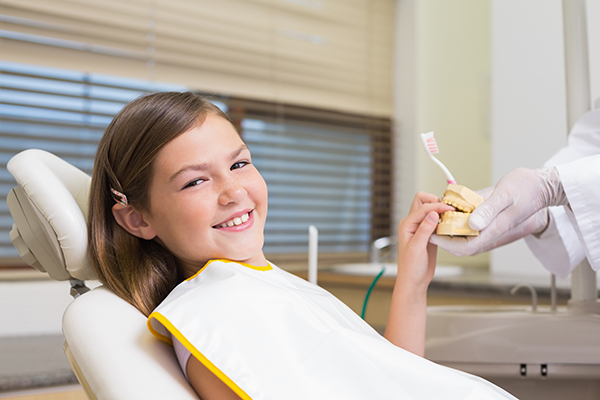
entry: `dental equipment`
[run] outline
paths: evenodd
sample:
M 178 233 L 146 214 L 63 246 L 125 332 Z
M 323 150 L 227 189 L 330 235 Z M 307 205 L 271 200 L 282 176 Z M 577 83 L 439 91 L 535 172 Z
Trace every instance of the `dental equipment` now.
M 379 272 L 375 277 L 371 283 L 366 293 L 361 312 L 361 318 L 365 319 L 366 310 L 369 299 L 372 291 L 378 281 L 385 272 L 386 270 L 386 264 L 382 260 L 381 252 L 383 249 L 392 245 L 392 241 L 390 237 L 383 237 L 374 241 L 371 246 L 371 250 L 370 259 L 371 263 L 381 263 L 381 268 Z
M 466 187 L 461 185 L 457 185 L 453 176 L 444 164 L 432 155 L 440 152 L 436 142 L 433 131 L 420 135 L 423 146 L 429 157 L 441 168 L 445 175 L 448 185 L 447 189 L 444 194 L 442 201 L 447 204 L 454 206 L 457 211 L 447 211 L 441 215 L 441 221 L 436 230 L 437 235 L 450 236 L 477 236 L 480 232 L 472 230 L 468 224 L 468 220 L 472 211 L 485 200 L 485 199 Z

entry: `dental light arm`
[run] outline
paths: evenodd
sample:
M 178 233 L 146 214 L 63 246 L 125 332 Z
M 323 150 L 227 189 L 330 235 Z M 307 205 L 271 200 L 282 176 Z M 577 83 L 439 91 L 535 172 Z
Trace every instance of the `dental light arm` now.
M 532 233 L 541 233 L 547 225 L 548 221 L 547 207 L 564 205 L 568 203 L 559 175 L 555 168 L 539 169 L 531 169 L 519 168 L 510 172 L 502 178 L 494 188 L 492 193 L 485 202 L 475 209 L 469 219 L 469 224 L 472 229 L 481 231 L 479 236 L 469 238 L 432 236 L 431 241 L 451 253 L 458 256 L 477 254 L 511 242 Z

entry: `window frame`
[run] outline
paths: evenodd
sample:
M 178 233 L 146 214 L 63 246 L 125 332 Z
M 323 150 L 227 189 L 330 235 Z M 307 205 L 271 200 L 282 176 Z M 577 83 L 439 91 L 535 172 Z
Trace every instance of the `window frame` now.
M 302 124 L 316 124 L 322 127 L 332 126 L 337 130 L 350 129 L 354 131 L 359 130 L 370 137 L 372 166 L 370 192 L 371 216 L 369 236 L 369 242 L 373 242 L 377 238 L 390 235 L 391 205 L 391 133 L 392 127 L 390 118 L 361 115 L 352 113 L 253 99 L 203 93 L 197 93 L 216 103 L 220 103 L 230 117 L 233 124 L 243 137 L 244 133 L 242 122 L 245 118 L 276 121 L 281 124 L 291 123 Z M 348 252 L 321 252 L 319 254 L 319 261 L 322 266 L 352 262 L 364 262 L 368 260 L 368 251 Z M 307 252 L 291 252 L 287 253 L 267 253 L 267 257 L 276 264 L 291 268 L 306 268 L 308 257 Z M 137 90 L 137 94 L 154 90 L 180 90 L 185 88 L 178 86 L 159 85 L 142 81 L 136 82 L 127 79 L 124 89 Z M 106 87 L 111 86 L 101 81 L 104 76 L 92 74 L 81 74 L 68 70 L 73 76 L 79 76 L 76 80 L 82 85 L 98 85 Z M 23 264 L 18 257 L 0 259 L 0 268 L 13 268 Z M 82 95 L 78 97 L 84 101 L 92 101 L 91 90 L 83 88 Z M 92 117 L 99 114 L 91 108 L 83 111 L 82 121 L 86 120 L 86 111 Z M 71 82 L 75 80 L 61 77 L 60 71 L 56 71 L 55 77 L 57 81 Z M 12 72 L 16 75 L 25 76 L 35 76 L 32 72 Z M 41 90 L 34 90 L 29 93 L 45 94 Z M 8 101 L 2 101 L 0 105 L 7 105 Z M 84 169 L 87 173 L 91 173 L 91 169 Z M 306 232 L 306 243 L 308 243 L 308 232 Z M 85 124 L 76 126 L 85 128 Z M 2 193 L 4 200 L 7 193 Z M 79 155 L 68 155 L 77 158 Z M 0 113 L 0 123 L 3 118 Z M 89 138 L 83 142 L 90 142 Z

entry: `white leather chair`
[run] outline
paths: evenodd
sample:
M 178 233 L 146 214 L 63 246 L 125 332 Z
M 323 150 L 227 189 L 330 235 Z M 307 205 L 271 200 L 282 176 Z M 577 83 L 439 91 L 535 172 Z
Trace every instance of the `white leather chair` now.
M 71 292 L 76 298 L 68 307 L 63 317 L 62 327 L 65 338 L 65 351 L 75 373 L 90 399 L 124 400 L 139 399 L 199 399 L 182 373 L 171 347 L 154 338 L 146 329 L 146 316 L 103 286 L 88 291 L 84 281 L 95 279 L 87 253 L 87 207 L 91 177 L 80 170 L 50 153 L 32 149 L 17 154 L 8 162 L 8 169 L 19 185 L 12 189 L 7 198 L 9 209 L 15 221 L 11 235 L 11 239 L 25 262 L 57 280 L 70 280 L 72 284 Z

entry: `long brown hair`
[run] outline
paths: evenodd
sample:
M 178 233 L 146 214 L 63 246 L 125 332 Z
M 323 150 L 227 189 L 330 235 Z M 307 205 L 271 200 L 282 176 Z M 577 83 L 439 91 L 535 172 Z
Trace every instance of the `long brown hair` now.
M 196 126 L 200 126 L 209 113 L 228 119 L 215 105 L 192 93 L 164 92 L 143 96 L 126 105 L 113 120 L 100 141 L 93 171 L 90 196 L 88 225 L 90 258 L 98 279 L 106 286 L 146 315 L 150 313 L 184 277 L 182 271 L 173 255 L 154 240 L 145 240 L 132 235 L 118 225 L 112 214 L 115 197 L 110 193 L 111 188 L 126 194 L 129 203 L 138 210 L 146 210 L 149 204 L 149 188 L 153 173 L 154 161 L 158 153 L 167 143 Z

